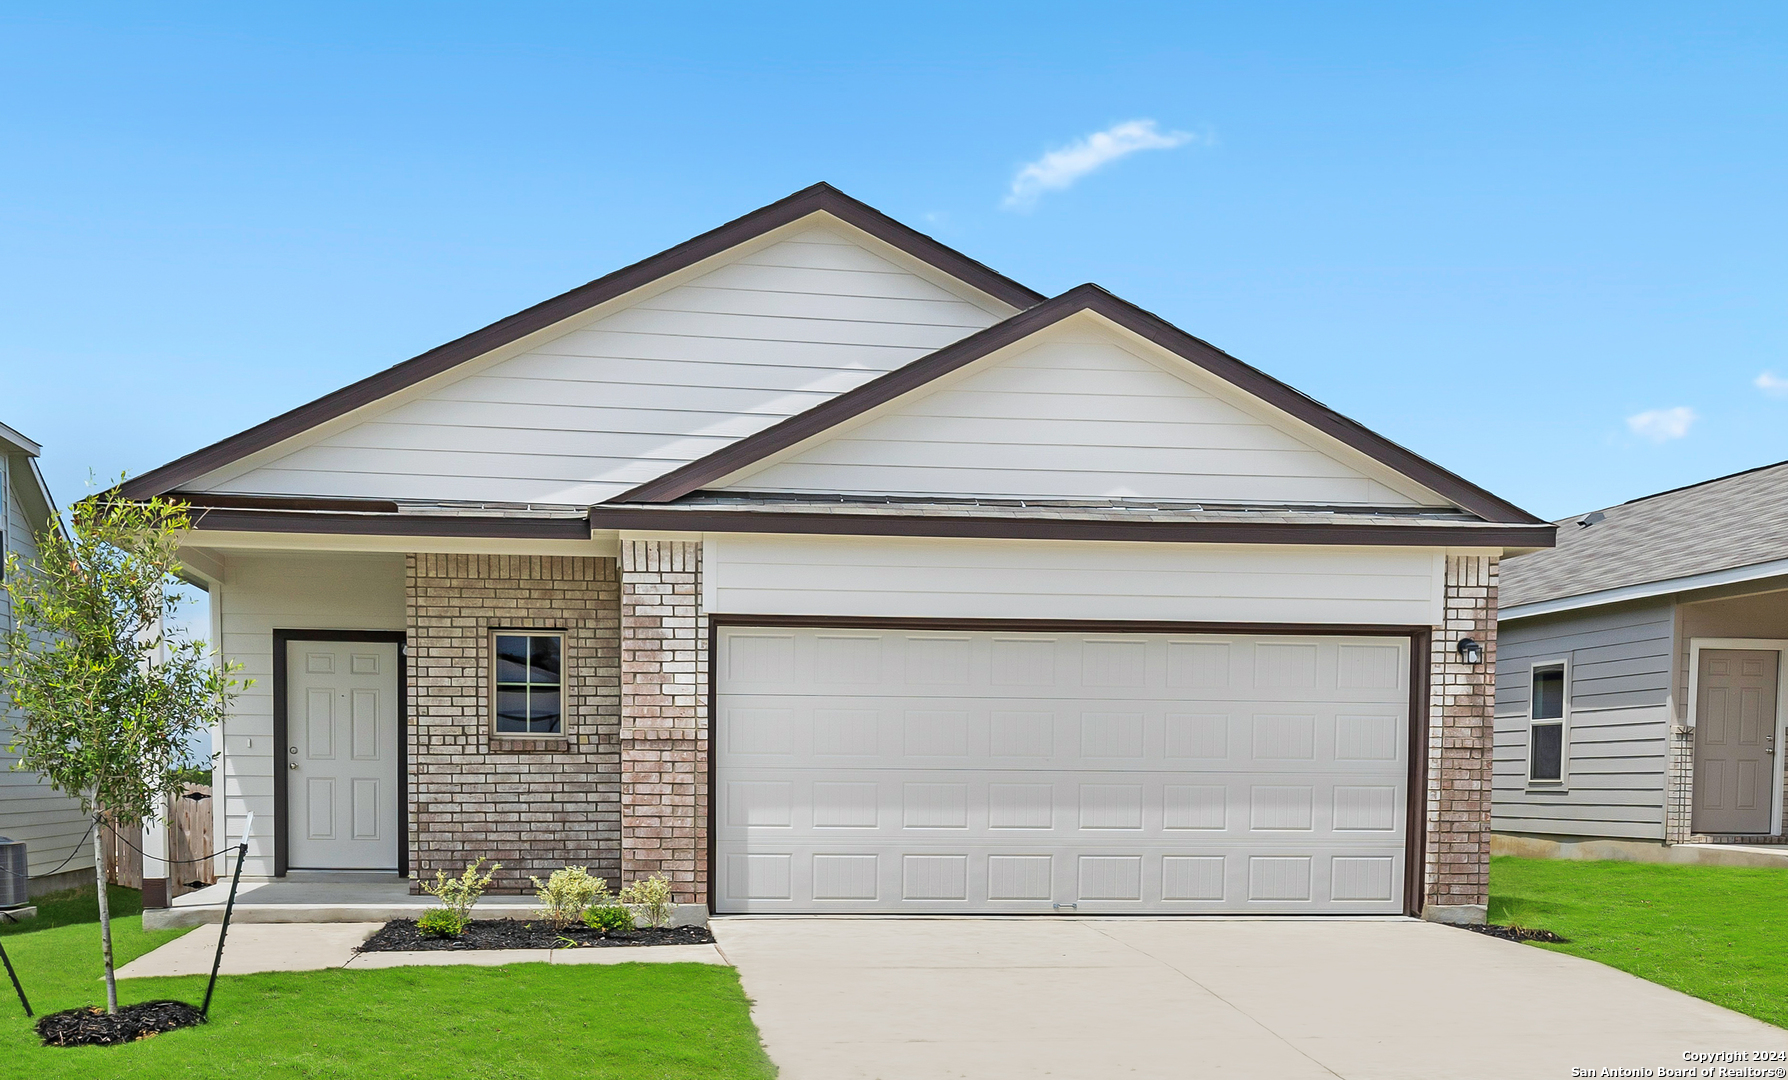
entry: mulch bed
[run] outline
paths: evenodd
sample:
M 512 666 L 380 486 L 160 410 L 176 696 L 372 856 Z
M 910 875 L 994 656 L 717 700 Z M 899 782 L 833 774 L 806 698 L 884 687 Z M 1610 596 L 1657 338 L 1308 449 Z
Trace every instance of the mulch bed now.
M 1490 925 L 1469 925 L 1464 928 L 1475 932 L 1509 941 L 1522 942 L 1567 943 L 1569 939 L 1564 938 L 1548 930 L 1512 926 Z
M 47 1015 L 37 1020 L 36 1029 L 44 1045 L 61 1047 L 119 1045 L 206 1022 L 198 1009 L 181 1001 L 158 1000 L 121 1007 L 116 1015 L 109 1015 L 99 1007 L 83 1007 Z
M 648 928 L 607 934 L 580 924 L 560 931 L 543 921 L 523 921 L 508 919 L 471 921 L 460 937 L 452 938 L 421 933 L 414 919 L 391 920 L 360 947 L 361 952 L 540 949 L 710 944 L 716 940 L 705 926 L 692 926 L 656 929 Z

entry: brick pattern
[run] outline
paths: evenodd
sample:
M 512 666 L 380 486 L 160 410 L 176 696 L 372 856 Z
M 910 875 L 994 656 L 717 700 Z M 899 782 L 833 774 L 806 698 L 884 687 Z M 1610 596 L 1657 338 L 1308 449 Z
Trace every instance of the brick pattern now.
M 1424 903 L 1440 905 L 1482 905 L 1487 903 L 1491 804 L 1491 785 L 1498 559 L 1493 556 L 1451 556 L 1447 557 L 1443 621 L 1431 637 L 1430 700 L 1428 752 L 1426 863 L 1424 869 Z M 1461 662 L 1456 643 L 1467 635 L 1484 644 L 1485 658 L 1478 666 Z
M 620 552 L 621 620 L 620 694 L 622 871 L 628 881 L 660 873 L 671 880 L 678 903 L 706 903 L 708 876 L 708 625 L 701 607 L 701 544 L 693 541 L 623 539 Z
M 613 885 L 621 872 L 620 679 L 620 584 L 613 559 L 574 557 L 413 554 L 407 557 L 406 601 L 409 651 L 409 840 L 412 866 L 423 881 L 440 869 L 454 874 L 479 855 L 503 863 L 492 892 L 531 892 L 529 874 L 544 877 L 565 864 L 586 865 Z M 493 734 L 490 638 L 493 629 L 561 630 L 566 634 L 564 732 L 558 737 L 518 739 Z
M 1666 842 L 1671 844 L 1690 842 L 1692 833 L 1694 729 L 1673 723 L 1670 727 L 1668 772 L 1666 802 Z

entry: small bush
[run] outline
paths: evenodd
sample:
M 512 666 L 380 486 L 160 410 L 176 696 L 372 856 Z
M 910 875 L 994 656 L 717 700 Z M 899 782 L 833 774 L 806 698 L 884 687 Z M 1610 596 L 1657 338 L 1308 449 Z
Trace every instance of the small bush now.
M 633 908 L 637 914 L 644 918 L 650 927 L 659 928 L 668 926 L 674 914 L 674 903 L 671 897 L 671 883 L 660 874 L 650 878 L 636 881 L 625 887 L 620 894 L 621 902 Z
M 463 932 L 467 923 L 454 912 L 446 908 L 435 908 L 424 912 L 417 922 L 419 931 L 424 934 L 445 937 L 459 937 Z
M 445 908 L 456 917 L 460 926 L 470 921 L 471 911 L 502 864 L 493 862 L 488 873 L 479 873 L 485 859 L 481 857 L 468 866 L 459 878 L 448 878 L 443 871 L 437 869 L 435 884 L 422 884 L 422 891 L 439 899 Z
M 612 903 L 588 909 L 582 917 L 586 925 L 605 934 L 622 934 L 634 929 L 635 917 L 629 909 L 619 904 Z
M 544 884 L 538 877 L 530 877 L 542 906 L 538 914 L 557 930 L 562 930 L 576 922 L 593 902 L 600 904 L 607 901 L 608 895 L 606 883 L 603 879 L 590 876 L 586 867 L 568 866 L 552 873 Z

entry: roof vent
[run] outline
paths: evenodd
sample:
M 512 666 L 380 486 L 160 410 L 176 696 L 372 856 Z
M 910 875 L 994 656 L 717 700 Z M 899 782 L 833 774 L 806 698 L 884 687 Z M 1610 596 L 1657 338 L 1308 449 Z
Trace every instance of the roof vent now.
M 1586 528 L 1605 520 L 1605 514 L 1598 510 L 1587 515 L 1576 523 L 1581 528 Z

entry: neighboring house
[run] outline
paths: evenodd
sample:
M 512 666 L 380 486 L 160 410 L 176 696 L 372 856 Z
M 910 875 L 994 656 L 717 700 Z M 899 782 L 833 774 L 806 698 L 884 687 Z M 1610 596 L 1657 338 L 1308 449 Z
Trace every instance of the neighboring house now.
M 55 791 L 36 774 L 12 769 L 18 757 L 8 751 L 16 718 L 7 701 L 0 696 L 0 835 L 27 843 L 32 896 L 79 884 L 91 884 L 93 861 L 90 845 L 83 845 L 89 823 L 76 801 Z M 7 426 L 0 424 L 0 563 L 9 552 L 28 562 L 36 557 L 37 539 L 56 517 L 56 508 L 36 462 L 42 447 Z M 10 628 L 12 615 L 8 596 L 0 590 L 0 626 Z
M 1556 547 L 1503 563 L 1496 721 L 1495 827 L 1500 848 L 1540 853 L 1583 839 L 1624 841 L 1597 850 L 1641 858 L 1660 858 L 1662 844 L 1783 842 L 1783 741 L 1784 707 L 1783 650 L 1788 647 L 1788 462 L 1661 493 L 1560 522 Z
M 502 888 L 573 862 L 613 881 L 664 872 L 682 900 L 725 912 L 1426 912 L 1431 918 L 1483 918 L 1489 845 L 1486 760 L 1491 668 L 1471 647 L 1493 645 L 1498 559 L 1552 543 L 1553 527 L 1093 285 L 1047 298 L 821 184 L 127 482 L 125 497 L 176 494 L 196 507 L 186 569 L 209 585 L 225 654 L 257 680 L 226 721 L 220 766 L 231 842 L 254 812 L 249 873 L 353 870 L 426 876 L 482 855 L 502 861 Z

